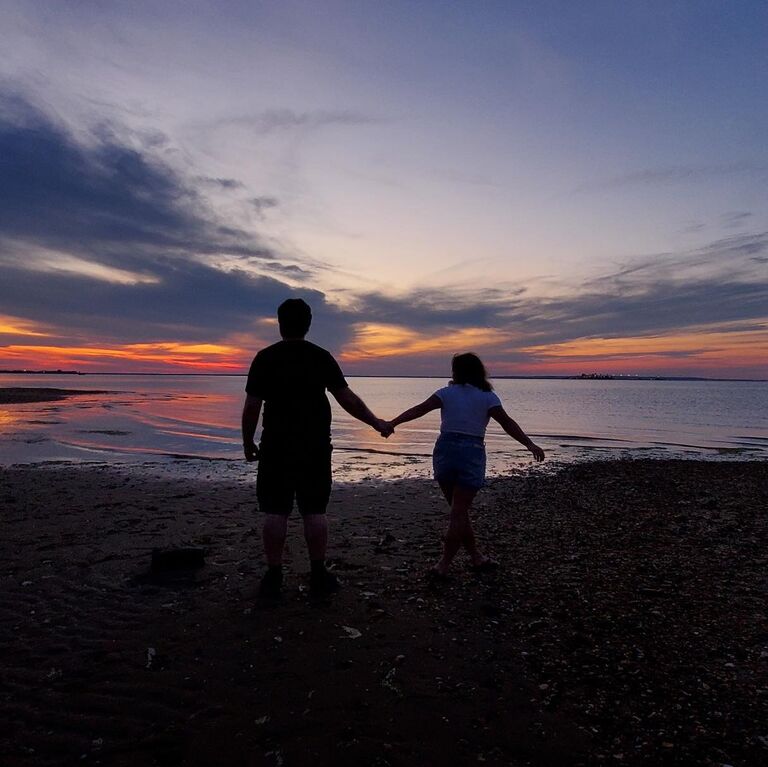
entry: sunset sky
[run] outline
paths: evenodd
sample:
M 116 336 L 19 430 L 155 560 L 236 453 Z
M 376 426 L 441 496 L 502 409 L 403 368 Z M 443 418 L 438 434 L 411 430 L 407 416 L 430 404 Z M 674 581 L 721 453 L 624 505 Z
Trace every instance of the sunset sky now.
M 314 308 L 312 340 L 336 352 L 347 374 L 445 374 L 452 353 L 474 349 L 497 376 L 594 372 L 768 378 L 768 5 L 762 0 L 606 2 L 376 1 L 61 2 L 0 0 L 0 368 L 72 368 L 84 371 L 235 372 L 244 370 L 257 349 L 276 340 L 275 307 L 288 296 L 304 296 Z

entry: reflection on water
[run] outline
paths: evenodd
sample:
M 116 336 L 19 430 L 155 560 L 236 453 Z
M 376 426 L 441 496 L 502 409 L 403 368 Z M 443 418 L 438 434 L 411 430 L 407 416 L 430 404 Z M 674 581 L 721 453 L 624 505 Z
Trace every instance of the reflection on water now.
M 494 384 L 509 413 L 541 444 L 553 460 L 569 462 L 597 457 L 630 455 L 768 458 L 768 383 L 752 382 L 582 381 L 570 380 L 498 380 Z M 112 462 L 191 457 L 227 461 L 241 461 L 240 417 L 244 382 L 242 377 L 186 376 L 0 376 L 0 386 L 57 387 L 109 391 L 48 403 L 0 406 L 0 464 L 48 460 L 103 460 Z M 351 418 L 333 403 L 335 463 L 339 479 L 355 479 L 430 475 L 431 449 L 440 424 L 437 411 L 418 421 L 403 425 L 389 440 L 383 440 L 373 430 Z M 350 378 L 351 385 L 379 416 L 390 417 L 423 400 L 446 382 L 440 379 Z M 492 422 L 487 435 L 490 474 L 508 473 L 530 464 L 528 453 Z

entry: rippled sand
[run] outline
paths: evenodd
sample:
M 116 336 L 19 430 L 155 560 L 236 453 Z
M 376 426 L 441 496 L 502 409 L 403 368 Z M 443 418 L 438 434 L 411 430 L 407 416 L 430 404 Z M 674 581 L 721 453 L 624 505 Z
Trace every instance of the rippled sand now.
M 616 460 L 493 480 L 478 498 L 475 516 L 478 537 L 503 566 L 497 575 L 473 576 L 459 560 L 450 583 L 431 588 L 421 576 L 438 551 L 447 512 L 432 481 L 366 481 L 336 487 L 331 507 L 331 562 L 346 585 L 333 599 L 314 603 L 307 594 L 305 549 L 296 518 L 290 525 L 284 599 L 274 608 L 257 604 L 256 587 L 263 566 L 254 503 L 253 473 L 241 473 L 228 482 L 211 475 L 205 463 L 188 464 L 183 478 L 155 468 L 61 465 L 3 469 L 0 479 L 3 533 L 0 543 L 0 675 L 0 763 L 24 766 L 81 763 L 109 765 L 372 765 L 473 764 L 761 764 L 768 717 L 766 603 L 768 464 Z M 159 578 L 148 572 L 153 547 L 204 546 L 207 563 L 200 570 Z

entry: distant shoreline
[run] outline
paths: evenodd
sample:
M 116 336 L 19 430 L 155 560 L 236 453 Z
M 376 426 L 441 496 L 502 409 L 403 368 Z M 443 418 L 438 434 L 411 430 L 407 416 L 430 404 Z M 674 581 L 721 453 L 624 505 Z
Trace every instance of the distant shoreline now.
M 0 388 L 0 405 L 39 403 L 60 401 L 69 397 L 110 393 L 103 390 L 77 390 L 35 387 L 17 387 L 12 388 Z
M 734 382 L 767 383 L 768 379 L 734 378 L 716 378 L 685 376 L 642 376 L 614 375 L 604 378 L 584 378 L 579 375 L 542 375 L 536 376 L 514 375 L 492 376 L 491 380 L 571 380 L 588 381 L 593 380 L 602 381 L 662 381 L 695 382 Z M 191 377 L 246 377 L 248 372 L 230 373 L 166 372 L 105 372 L 59 371 L 40 370 L 36 371 L 14 370 L 0 370 L 0 375 L 62 375 L 85 376 L 140 376 Z M 438 379 L 448 378 L 447 374 L 423 375 L 413 375 L 347 374 L 346 378 Z

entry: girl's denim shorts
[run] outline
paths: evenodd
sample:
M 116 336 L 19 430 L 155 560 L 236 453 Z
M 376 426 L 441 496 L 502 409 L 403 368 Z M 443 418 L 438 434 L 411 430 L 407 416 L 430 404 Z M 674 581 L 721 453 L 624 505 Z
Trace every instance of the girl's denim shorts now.
M 486 464 L 486 456 L 484 443 L 481 437 L 450 432 L 441 433 L 436 442 L 433 454 L 433 463 L 434 477 L 438 482 L 464 486 L 478 491 L 484 483 Z

